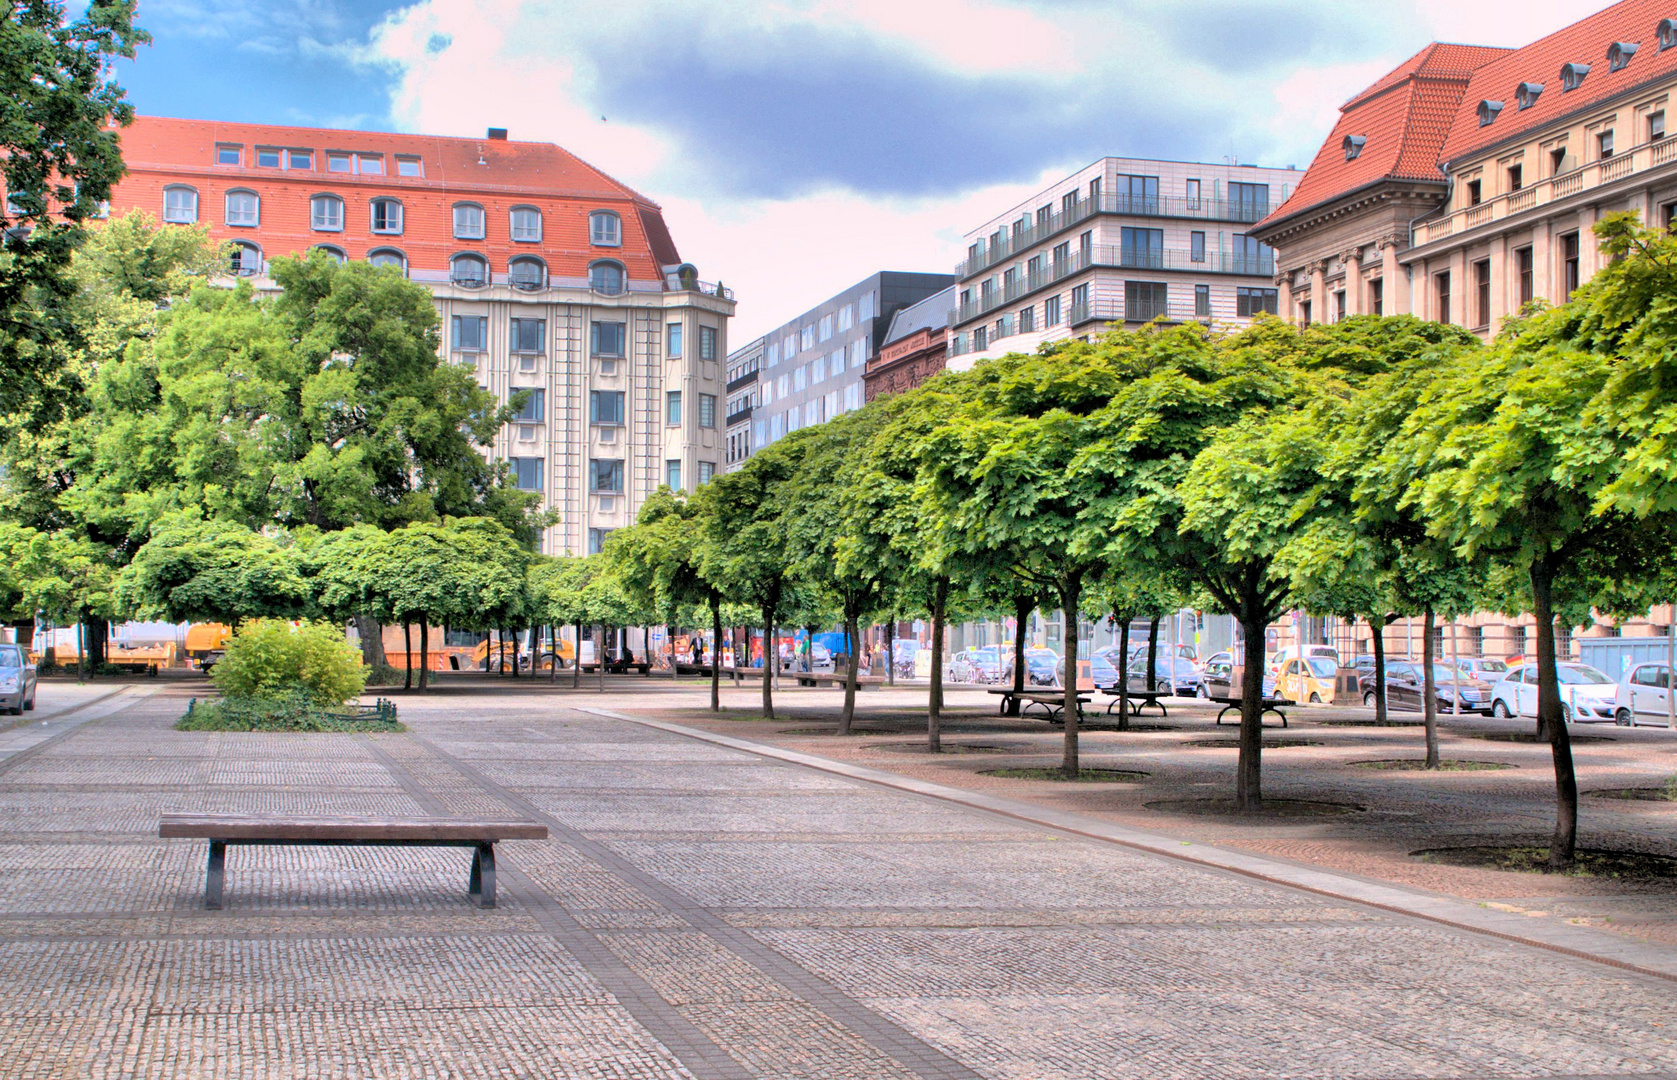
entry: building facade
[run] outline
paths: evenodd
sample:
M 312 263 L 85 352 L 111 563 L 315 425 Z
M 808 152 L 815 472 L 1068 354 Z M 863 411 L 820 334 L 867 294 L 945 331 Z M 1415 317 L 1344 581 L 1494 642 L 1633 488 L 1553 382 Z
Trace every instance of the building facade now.
M 947 367 L 948 316 L 956 297 L 956 286 L 951 286 L 896 313 L 891 320 L 878 354 L 868 360 L 864 375 L 864 400 L 870 402 L 881 396 L 913 389 Z
M 1243 323 L 1259 312 L 1278 310 L 1271 251 L 1249 229 L 1289 195 L 1300 175 L 1295 170 L 1116 158 L 1104 158 L 967 233 L 967 257 L 957 266 L 958 300 L 950 315 L 949 367 L 963 371 L 985 357 L 1035 349 L 1041 342 L 1088 335 L 1106 323 L 1135 326 L 1155 320 Z
M 726 371 L 726 424 L 724 438 L 724 471 L 732 471 L 751 456 L 753 450 L 752 435 L 752 422 L 760 397 L 760 371 L 767 339 L 761 336 L 728 356 Z
M 681 260 L 656 204 L 552 144 L 509 141 L 504 129 L 471 139 L 141 117 L 120 132 L 128 174 L 113 191 L 112 210 L 143 209 L 166 222 L 206 225 L 214 239 L 232 244 L 232 271 L 262 290 L 276 287 L 267 274 L 270 259 L 318 248 L 339 259 L 361 259 L 394 268 L 430 289 L 440 315 L 444 356 L 475 369 L 479 383 L 502 400 L 529 391 L 521 416 L 498 435 L 488 454 L 509 462 L 518 486 L 539 492 L 560 520 L 541 538 L 544 552 L 596 552 L 609 532 L 632 522 L 643 499 L 661 484 L 690 488 L 707 480 L 722 462 L 723 365 L 733 298 Z
M 746 457 L 796 429 L 820 423 L 863 406 L 866 363 L 877 354 L 894 314 L 953 284 L 951 275 L 881 271 L 865 278 L 763 337 Z M 750 353 L 749 347 L 735 354 L 743 358 Z M 747 379 L 742 361 L 740 379 Z

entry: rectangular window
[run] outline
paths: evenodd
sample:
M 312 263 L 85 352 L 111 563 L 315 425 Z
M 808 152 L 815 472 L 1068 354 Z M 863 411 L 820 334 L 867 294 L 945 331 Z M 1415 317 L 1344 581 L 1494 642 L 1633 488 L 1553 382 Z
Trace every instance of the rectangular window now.
M 870 342 L 868 338 L 861 338 L 852 342 L 850 347 L 851 353 L 850 367 L 855 368 L 863 368 L 868 358 Z
M 454 206 L 453 211 L 453 234 L 456 239 L 484 239 L 484 213 L 482 208 L 474 204 Z
M 1018 313 L 1018 326 L 1021 333 L 1031 332 L 1035 330 L 1035 305 L 1021 309 Z
M 625 393 L 621 391 L 607 391 L 595 390 L 590 392 L 590 418 L 592 424 L 606 426 L 620 426 L 624 423 L 625 403 Z
M 1209 318 L 1211 314 L 1210 293 L 1209 285 L 1203 284 L 1195 284 L 1195 314 L 1197 318 Z
M 1125 321 L 1148 322 L 1168 313 L 1167 297 L 1168 293 L 1166 283 L 1126 281 L 1125 286 Z
M 1075 324 L 1089 317 L 1089 284 L 1081 284 L 1072 288 L 1070 296 L 1072 309 L 1071 323 Z
M 682 354 L 682 334 L 683 328 L 681 323 L 668 323 L 667 328 L 667 357 L 672 358 L 680 358 Z
M 1037 209 L 1035 214 L 1036 226 L 1039 235 L 1051 228 L 1053 212 L 1051 206 L 1042 206 Z
M 1052 251 L 1053 273 L 1056 277 L 1068 272 L 1070 268 L 1069 242 L 1064 242 L 1055 246 Z
M 782 359 L 790 360 L 798 352 L 798 344 L 796 335 L 792 334 L 787 334 L 783 340 Z
M 1084 231 L 1079 238 L 1079 248 L 1082 265 L 1087 266 L 1092 260 L 1092 231 Z
M 820 318 L 818 326 L 818 342 L 824 343 L 833 337 L 835 317 L 832 313 Z
M 313 156 L 312 151 L 302 150 L 292 150 L 287 153 L 288 161 L 288 169 L 295 170 L 313 171 Z
M 1515 250 L 1515 254 L 1519 301 L 1522 308 L 1533 300 L 1534 292 L 1534 264 L 1533 249 L 1529 246 Z
M 1665 138 L 1665 115 L 1662 109 L 1649 114 L 1647 121 L 1648 137 L 1648 142 L 1655 142 Z
M 666 391 L 666 425 L 675 426 L 680 425 L 682 421 L 682 391 Z
M 1523 189 L 1523 165 L 1515 164 L 1508 167 L 1506 174 L 1509 192 L 1516 192 Z
M 257 196 L 249 192 L 232 192 L 226 196 L 225 224 L 253 226 L 259 223 L 259 201 Z
M 1198 210 L 1200 206 L 1201 184 L 1199 179 L 1191 178 L 1186 180 L 1186 196 L 1187 210 Z
M 1159 269 L 1163 267 L 1163 230 L 1157 229 L 1123 227 L 1121 231 L 1122 248 L 1120 262 L 1122 266 Z M 1202 240 L 1204 234 L 1196 233 Z
M 384 171 L 382 155 L 357 154 L 357 171 L 363 175 L 382 175 Z
M 1561 174 L 1567 168 L 1567 149 L 1562 145 L 1551 150 L 1549 156 L 1551 171 L 1551 177 Z
M 859 303 L 859 319 L 866 320 L 877 317 L 879 313 L 877 293 L 871 290 L 861 296 Z
M 392 234 L 400 234 L 403 228 L 402 221 L 402 204 L 392 199 L 380 199 L 373 202 L 371 208 L 371 231 L 375 233 Z
M 164 213 L 164 221 L 174 223 L 194 223 L 197 219 L 197 193 L 190 188 L 174 187 L 165 190 Z
M 979 326 L 973 330 L 973 348 L 975 352 L 981 352 L 987 350 L 989 342 L 987 326 Z
M 332 173 L 350 173 L 354 172 L 353 159 L 348 153 L 341 153 L 327 152 L 328 171 Z
M 1371 313 L 1375 315 L 1383 315 L 1383 279 L 1377 278 L 1370 282 Z
M 524 423 L 541 423 L 544 418 L 544 391 L 540 389 L 515 390 L 513 395 L 522 397 L 522 403 L 518 406 L 513 418 L 516 421 Z
M 619 493 L 623 491 L 623 459 L 590 459 L 590 490 L 594 492 L 609 493 Z
M 1263 312 L 1278 314 L 1278 290 L 1261 288 L 1236 287 L 1236 317 L 1251 318 Z M 1304 313 L 1303 320 L 1308 326 L 1309 318 L 1309 303 L 1300 305 Z
M 1580 241 L 1579 234 L 1575 232 L 1561 236 L 1563 302 L 1569 300 L 1580 284 Z
M 486 351 L 487 327 L 487 318 L 483 316 L 458 316 L 453 316 L 453 347 L 455 351 L 472 352 Z
M 1269 188 L 1267 184 L 1233 182 L 1229 184 L 1229 198 L 1231 215 L 1236 221 L 1256 221 L 1267 215 L 1269 210 Z
M 715 470 L 714 463 L 706 461 L 700 461 L 696 463 L 697 467 L 697 483 L 700 485 L 707 483 L 713 478 Z
M 1488 327 L 1491 320 L 1491 267 L 1488 259 L 1475 262 L 1474 266 L 1476 310 L 1474 314 L 1475 325 L 1479 327 Z
M 1467 203 L 1471 206 L 1478 205 L 1482 202 L 1482 182 L 1476 178 L 1466 184 Z
M 1597 147 L 1599 159 L 1603 160 L 1610 159 L 1614 154 L 1614 132 L 1611 128 L 1597 134 Z
M 1436 321 L 1448 324 L 1451 320 L 1451 290 L 1450 273 L 1446 271 L 1435 276 L 1436 313 Z
M 682 463 L 680 459 L 666 459 L 666 470 L 665 483 L 672 491 L 678 491 L 682 489 L 681 474 L 681 467 Z
M 1101 179 L 1098 177 L 1090 180 L 1088 185 L 1089 193 L 1089 200 L 1092 207 L 1098 208 L 1100 199 L 1101 189 Z
M 536 457 L 517 457 L 509 459 L 515 485 L 518 489 L 528 491 L 543 491 L 543 470 L 544 459 Z
M 704 360 L 714 360 L 717 356 L 717 330 L 713 327 L 700 326 L 699 331 L 699 359 Z
M 323 231 L 343 231 L 343 202 L 332 196 L 320 196 L 311 201 L 311 225 L 313 229 Z
M 418 157 L 398 156 L 396 160 L 398 175 L 405 177 L 423 177 L 423 172 L 421 161 Z
M 530 353 L 539 354 L 544 352 L 545 330 L 545 320 L 524 318 L 515 318 L 510 321 L 510 350 L 515 353 Z
M 1061 321 L 1061 298 L 1057 295 L 1045 298 L 1043 305 L 1044 312 L 1043 319 L 1043 324 L 1045 328 L 1059 325 Z
M 840 333 L 851 329 L 855 322 L 855 304 L 845 304 L 837 314 L 837 328 Z
M 826 377 L 827 362 L 825 357 L 818 357 L 815 361 L 811 362 L 808 366 L 810 384 L 821 383 Z
M 1202 263 L 1206 261 L 1205 248 L 1205 233 L 1201 231 L 1191 231 L 1190 236 L 1190 261 L 1197 263 Z
M 1158 176 L 1122 175 L 1117 178 L 1117 212 L 1155 216 L 1159 211 L 1159 195 Z
M 592 355 L 597 356 L 622 357 L 625 353 L 626 324 L 621 322 L 606 322 L 594 321 L 591 327 L 591 339 Z
M 614 530 L 601 528 L 589 528 L 588 533 L 588 554 L 595 555 L 602 553 L 609 536 Z
M 1299 304 L 1300 320 L 1301 324 L 1306 327 L 1310 326 L 1312 322 L 1312 307 L 1310 301 L 1304 301 Z M 1239 294 L 1240 290 L 1237 289 L 1237 303 Z
M 235 145 L 218 145 L 216 162 L 221 165 L 239 166 L 242 162 L 242 147 Z
M 828 360 L 829 374 L 836 377 L 844 372 L 846 365 L 846 348 L 840 348 L 831 354 Z
M 814 347 L 815 343 L 815 326 L 803 326 L 800 331 L 800 345 L 801 349 L 809 349 Z
M 280 168 L 282 159 L 281 152 L 278 148 L 258 148 L 256 154 L 258 167 L 267 168 Z
M 792 376 L 792 390 L 795 392 L 804 390 L 806 387 L 807 373 L 807 365 L 794 369 Z
M 1042 268 L 1042 255 L 1031 256 L 1026 265 L 1027 281 L 1027 287 L 1034 288 L 1043 281 Z

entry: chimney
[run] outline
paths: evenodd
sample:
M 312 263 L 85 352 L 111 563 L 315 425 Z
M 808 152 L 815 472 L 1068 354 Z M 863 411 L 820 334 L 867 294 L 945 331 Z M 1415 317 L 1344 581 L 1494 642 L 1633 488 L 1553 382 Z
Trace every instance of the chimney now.
M 506 141 L 508 137 L 508 131 L 504 128 L 494 128 L 492 127 L 487 129 L 487 139 L 495 141 Z

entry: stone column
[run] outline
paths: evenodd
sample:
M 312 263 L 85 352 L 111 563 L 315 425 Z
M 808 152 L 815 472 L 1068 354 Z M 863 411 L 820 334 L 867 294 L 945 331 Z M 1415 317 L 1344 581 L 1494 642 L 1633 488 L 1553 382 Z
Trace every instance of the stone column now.
M 1363 308 L 1362 295 L 1364 286 L 1361 270 L 1361 250 L 1353 248 L 1341 256 L 1345 269 L 1345 287 L 1347 299 L 1346 314 L 1348 318 L 1361 313 Z
M 1508 314 L 1508 252 L 1506 236 L 1499 235 L 1491 238 L 1489 255 L 1490 291 L 1488 317 L 1489 331 L 1493 336 L 1499 331 L 1501 320 Z
M 1533 299 L 1552 299 L 1556 286 L 1558 270 L 1554 258 L 1553 232 L 1550 221 L 1542 221 L 1534 224 L 1532 240 L 1533 272 Z
M 1600 260 L 1597 238 L 1593 232 L 1593 226 L 1597 219 L 1597 208 L 1592 206 L 1581 209 L 1577 216 L 1577 225 L 1579 244 L 1579 279 L 1578 283 L 1580 287 L 1591 279 L 1598 268 Z
M 1325 323 L 1329 321 L 1329 309 L 1325 280 L 1326 260 L 1318 260 L 1310 265 L 1312 321 Z
M 1470 287 L 1466 249 L 1461 247 L 1450 255 L 1448 262 L 1450 277 L 1450 314 L 1449 322 L 1454 325 L 1469 326 L 1468 291 Z
M 1295 322 L 1293 306 L 1292 287 L 1293 273 L 1284 271 L 1276 273 L 1273 280 L 1278 292 L 1278 299 L 1277 310 L 1281 317 L 1289 322 Z
M 1382 288 L 1383 312 L 1388 315 L 1408 314 L 1410 308 L 1406 277 L 1398 261 L 1398 241 L 1394 236 L 1381 242 L 1383 284 Z

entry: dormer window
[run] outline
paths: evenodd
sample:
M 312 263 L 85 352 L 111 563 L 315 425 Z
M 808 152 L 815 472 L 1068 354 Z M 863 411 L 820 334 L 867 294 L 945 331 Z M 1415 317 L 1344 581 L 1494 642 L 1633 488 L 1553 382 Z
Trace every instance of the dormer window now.
M 1518 87 L 1516 93 L 1516 100 L 1518 109 L 1523 110 L 1528 109 L 1536 103 L 1544 88 L 1544 84 L 1540 84 L 1529 82 L 1522 82 Z
M 1568 63 L 1561 70 L 1561 80 L 1563 93 L 1576 89 L 1581 86 L 1590 69 L 1590 64 Z
M 1346 161 L 1355 160 L 1361 153 L 1367 137 L 1360 135 L 1346 135 L 1343 140 L 1342 145 Z
M 1667 18 L 1658 23 L 1657 34 L 1660 52 L 1677 45 L 1677 19 Z
M 1638 43 L 1622 42 L 1615 42 L 1609 46 L 1607 53 L 1610 72 L 1616 72 L 1626 67 L 1630 62 L 1639 47 Z
M 1486 99 L 1481 101 L 1478 108 L 1478 122 L 1481 127 L 1488 126 L 1496 119 L 1503 107 L 1503 102 Z

